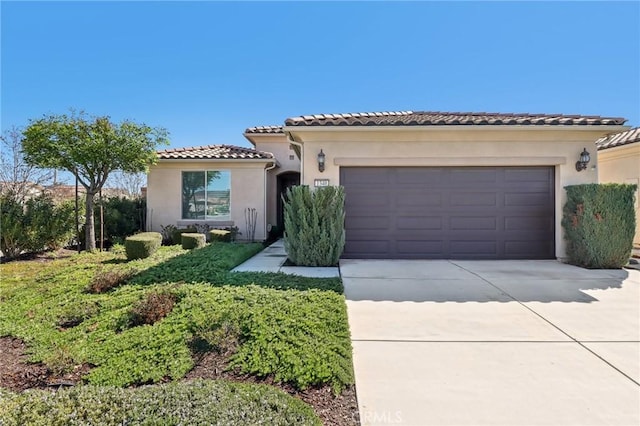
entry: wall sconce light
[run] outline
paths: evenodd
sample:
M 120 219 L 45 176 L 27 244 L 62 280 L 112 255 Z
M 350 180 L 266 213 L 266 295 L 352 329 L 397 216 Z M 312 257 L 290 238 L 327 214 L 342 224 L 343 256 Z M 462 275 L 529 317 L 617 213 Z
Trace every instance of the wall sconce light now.
M 318 169 L 321 173 L 322 172 L 325 170 L 325 153 L 324 155 L 322 148 L 321 150 L 317 156 L 318 165 Z
M 576 170 L 579 172 L 586 169 L 588 164 L 590 160 L 590 155 L 588 151 L 587 151 L 585 147 L 580 155 L 580 159 L 576 163 Z

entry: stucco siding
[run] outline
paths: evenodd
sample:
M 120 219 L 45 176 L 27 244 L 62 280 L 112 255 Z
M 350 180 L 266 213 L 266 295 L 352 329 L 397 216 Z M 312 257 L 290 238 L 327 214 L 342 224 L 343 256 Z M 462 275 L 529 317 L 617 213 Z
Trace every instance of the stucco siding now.
M 607 149 L 598 152 L 599 163 L 598 172 L 599 181 L 602 183 L 623 183 L 640 185 L 640 142 Z M 636 214 L 636 230 L 634 240 L 634 244 L 640 244 L 640 219 L 639 192 L 637 189 L 635 202 Z
M 267 230 L 269 225 L 277 225 L 277 175 L 282 173 L 294 171 L 299 173 L 300 169 L 300 159 L 296 156 L 284 134 L 280 134 L 272 135 L 268 134 L 266 135 L 252 135 L 252 139 L 255 145 L 256 150 L 272 153 L 277 160 L 278 167 L 268 172 L 267 185 Z
M 235 161 L 176 161 L 172 160 L 159 163 L 151 167 L 148 176 L 147 204 L 148 212 L 148 226 L 150 230 L 161 231 L 161 226 L 191 223 L 204 223 L 204 220 L 183 220 L 181 216 L 181 197 L 182 171 L 223 170 L 228 170 L 231 174 L 230 178 L 231 190 L 230 212 L 233 225 L 238 227 L 243 234 L 238 238 L 243 239 L 248 238 L 245 220 L 245 208 L 255 208 L 258 213 L 255 240 L 262 240 L 266 238 L 265 201 L 264 197 L 265 173 L 265 162 L 244 163 Z M 214 225 L 226 226 L 226 223 L 205 222 Z

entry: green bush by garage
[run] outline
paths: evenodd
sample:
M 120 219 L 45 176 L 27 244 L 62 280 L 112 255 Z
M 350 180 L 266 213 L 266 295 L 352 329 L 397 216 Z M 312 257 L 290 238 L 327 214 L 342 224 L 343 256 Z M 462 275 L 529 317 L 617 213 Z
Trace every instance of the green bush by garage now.
M 567 194 L 567 201 L 563 210 L 562 224 L 567 242 L 567 253 L 570 263 L 587 268 L 600 269 L 619 268 L 627 264 L 631 254 L 635 229 L 635 216 L 634 201 L 637 185 L 617 184 L 585 184 L 565 187 Z

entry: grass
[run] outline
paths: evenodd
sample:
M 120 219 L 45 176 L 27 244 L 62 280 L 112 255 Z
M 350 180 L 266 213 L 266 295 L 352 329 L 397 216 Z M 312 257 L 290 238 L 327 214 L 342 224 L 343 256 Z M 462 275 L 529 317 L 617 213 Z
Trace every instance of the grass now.
M 0 391 L 0 424 L 9 426 L 29 424 L 33 426 L 101 424 L 106 426 L 132 424 L 177 425 L 209 424 L 234 425 L 261 424 L 278 425 L 321 425 L 320 421 L 309 406 L 279 390 L 264 385 L 232 383 L 224 381 L 198 380 L 194 381 L 126 389 L 111 387 L 83 386 L 62 390 L 54 393 L 45 391 L 29 391 L 22 394 L 16 394 Z
M 0 265 L 0 335 L 22 338 L 28 345 L 31 361 L 46 363 L 52 371 L 63 372 L 83 363 L 95 366 L 85 379 L 90 385 L 131 386 L 180 379 L 194 366 L 194 351 L 218 350 L 222 346 L 233 349 L 228 363 L 239 372 L 273 377 L 276 382 L 289 383 L 300 389 L 315 385 L 331 385 L 336 393 L 353 382 L 348 323 L 340 280 L 295 277 L 282 274 L 230 273 L 231 269 L 260 250 L 260 244 L 234 244 L 214 243 L 201 249 L 186 251 L 178 246 L 162 247 L 149 258 L 126 262 L 122 249 L 107 253 L 83 254 L 47 262 L 14 262 Z M 164 317 L 152 324 L 134 326 L 133 316 L 150 293 L 169 294 L 175 302 Z M 104 292 L 88 292 L 94 276 L 115 271 L 131 278 Z

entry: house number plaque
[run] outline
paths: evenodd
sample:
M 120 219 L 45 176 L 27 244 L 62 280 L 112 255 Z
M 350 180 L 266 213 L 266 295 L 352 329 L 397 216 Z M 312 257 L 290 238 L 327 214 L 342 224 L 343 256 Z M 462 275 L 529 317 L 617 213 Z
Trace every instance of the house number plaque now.
M 329 185 L 330 180 L 328 179 L 315 179 L 314 182 L 314 187 L 328 187 Z

